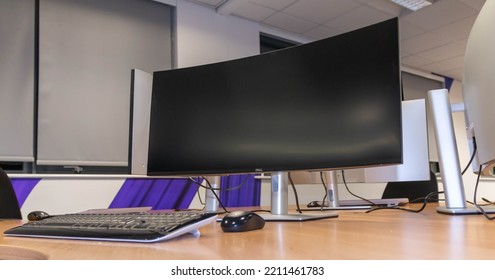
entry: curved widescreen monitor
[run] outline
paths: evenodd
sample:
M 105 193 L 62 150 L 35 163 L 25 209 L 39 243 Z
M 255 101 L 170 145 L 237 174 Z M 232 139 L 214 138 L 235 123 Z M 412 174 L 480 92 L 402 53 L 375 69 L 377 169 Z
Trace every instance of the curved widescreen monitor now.
M 474 136 L 477 147 L 477 159 L 474 163 L 473 170 L 476 172 L 480 171 L 485 175 L 492 175 L 495 162 L 495 131 L 493 123 L 495 116 L 494 103 L 495 105 L 495 82 L 493 75 L 495 68 L 495 57 L 494 53 L 495 43 L 495 37 L 493 31 L 493 27 L 495 23 L 495 1 L 487 1 L 481 10 L 471 30 L 467 44 L 465 56 L 463 78 L 463 96 L 466 109 L 465 113 L 467 130 L 470 138 Z M 483 170 L 479 170 L 479 165 L 483 165 Z M 473 139 L 468 139 L 470 144 Z
M 158 175 L 229 174 L 303 170 L 318 170 L 341 169 L 402 163 L 402 153 L 400 73 L 398 34 L 398 19 L 392 19 L 384 22 L 326 39 L 260 55 L 207 65 L 155 72 L 153 78 L 148 161 L 148 175 Z

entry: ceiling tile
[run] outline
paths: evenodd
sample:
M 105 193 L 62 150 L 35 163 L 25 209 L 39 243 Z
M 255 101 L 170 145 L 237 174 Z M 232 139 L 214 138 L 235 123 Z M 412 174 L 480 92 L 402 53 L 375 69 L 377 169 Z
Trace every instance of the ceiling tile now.
M 317 23 L 321 24 L 326 22 L 340 15 L 349 11 L 358 6 L 357 2 L 346 0 L 299 0 L 299 1 L 291 5 L 283 10 L 285 13 Z
M 435 30 L 436 33 L 442 34 L 451 38 L 455 40 L 464 40 L 468 38 L 473 25 L 476 19 L 476 16 L 471 16 L 464 19 L 445 26 Z
M 321 39 L 331 37 L 343 33 L 339 31 L 322 25 L 320 25 L 307 31 L 303 34 L 314 39 Z
M 232 14 L 238 16 L 255 21 L 259 22 L 264 20 L 266 19 L 277 12 L 276 10 L 263 6 L 255 4 L 249 2 L 237 8 Z
M 458 55 L 463 55 L 465 50 L 465 46 L 461 44 L 457 43 L 450 43 L 430 50 L 418 53 L 416 54 L 424 58 L 436 61 L 442 61 L 450 58 L 460 56 Z
M 401 14 L 402 8 L 399 6 L 393 3 L 389 0 L 369 0 L 371 1 L 367 1 L 367 5 L 374 8 L 387 13 L 395 16 L 399 16 Z
M 409 66 L 414 68 L 419 67 L 430 64 L 433 62 L 429 60 L 418 56 L 413 55 L 402 58 L 401 59 L 401 63 L 404 65 Z
M 302 33 L 308 30 L 317 26 L 317 24 L 289 15 L 279 12 L 268 18 L 263 22 L 267 24 L 278 28 L 284 30 L 297 33 Z
M 401 46 L 404 50 L 404 51 L 409 53 L 414 54 L 435 48 L 453 42 L 453 40 L 447 37 L 440 34 L 437 34 L 433 32 L 427 32 L 420 35 L 403 40 L 400 42 Z
M 481 10 L 482 7 L 486 1 L 484 0 L 461 0 L 463 3 L 478 10 L 478 11 Z
M 426 69 L 430 72 L 433 73 L 441 74 L 447 71 L 449 71 L 453 69 L 453 68 L 440 62 L 436 62 L 438 63 L 434 63 L 422 66 L 421 68 Z
M 436 2 L 432 5 L 422 9 L 416 12 L 407 14 L 402 17 L 402 20 L 410 23 L 428 31 L 434 30 L 446 25 L 477 14 L 478 11 L 471 7 L 457 0 L 444 0 Z
M 259 5 L 278 10 L 281 10 L 296 2 L 298 0 L 249 0 L 251 3 Z
M 464 64 L 464 55 L 460 55 L 460 56 L 450 58 L 446 60 L 442 61 L 443 64 L 451 66 L 453 68 L 462 68 Z
M 380 22 L 389 19 L 393 17 L 393 15 L 388 14 L 366 6 L 361 6 L 357 8 L 334 19 L 330 21 L 325 23 L 325 26 L 330 27 L 337 30 L 344 31 L 344 32 L 356 29 Z
M 399 20 L 399 25 L 401 41 L 421 34 L 425 32 L 424 30 L 416 26 L 402 20 Z

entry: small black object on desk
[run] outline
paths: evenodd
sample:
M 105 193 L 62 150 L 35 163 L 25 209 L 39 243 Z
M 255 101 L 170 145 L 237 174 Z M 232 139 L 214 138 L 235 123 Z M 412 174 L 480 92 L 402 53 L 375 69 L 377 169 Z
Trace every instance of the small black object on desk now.
M 235 211 L 227 214 L 222 218 L 221 223 L 221 227 L 224 232 L 241 232 L 255 230 L 263 228 L 265 224 L 265 220 L 260 216 L 254 212 L 246 211 Z
M 43 211 L 33 211 L 29 213 L 27 217 L 29 221 L 38 221 L 46 218 L 51 217 L 49 214 Z

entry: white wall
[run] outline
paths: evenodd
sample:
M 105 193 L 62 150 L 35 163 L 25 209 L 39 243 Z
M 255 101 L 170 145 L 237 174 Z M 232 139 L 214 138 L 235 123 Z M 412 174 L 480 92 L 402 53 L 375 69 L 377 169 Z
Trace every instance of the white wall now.
M 234 59 L 259 54 L 259 38 L 260 28 L 258 23 L 231 16 L 225 16 L 218 14 L 213 10 L 185 1 L 178 1 L 177 6 L 177 44 L 176 48 L 177 56 L 177 65 L 179 68 Z

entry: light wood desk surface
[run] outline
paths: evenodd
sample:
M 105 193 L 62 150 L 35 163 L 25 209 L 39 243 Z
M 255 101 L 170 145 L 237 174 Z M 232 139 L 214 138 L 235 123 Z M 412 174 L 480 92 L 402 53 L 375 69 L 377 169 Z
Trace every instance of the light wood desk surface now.
M 340 217 L 322 220 L 301 222 L 267 222 L 264 229 L 255 231 L 239 233 L 223 233 L 218 222 L 201 228 L 201 237 L 187 235 L 168 241 L 150 244 L 42 239 L 0 236 L 0 248 L 6 246 L 20 247 L 37 251 L 46 254 L 49 259 L 90 259 L 94 260 L 103 259 L 197 259 L 226 260 L 260 259 L 285 260 L 298 259 L 377 259 L 381 260 L 400 259 L 495 259 L 495 221 L 489 221 L 480 215 L 454 216 L 438 214 L 435 209 L 437 204 L 430 204 L 422 213 L 413 213 L 396 210 L 383 210 L 367 213 L 362 210 L 352 210 L 338 211 Z M 0 224 L 0 231 L 19 225 L 21 221 L 3 220 Z

